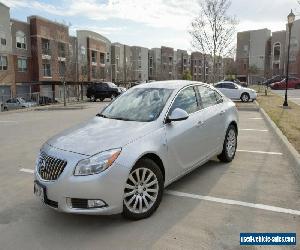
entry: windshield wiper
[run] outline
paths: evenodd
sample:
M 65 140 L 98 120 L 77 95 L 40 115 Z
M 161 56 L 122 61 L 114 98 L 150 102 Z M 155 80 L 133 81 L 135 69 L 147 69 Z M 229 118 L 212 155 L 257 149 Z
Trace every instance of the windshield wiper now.
M 110 119 L 120 120 L 125 121 L 132 121 L 132 120 L 120 117 L 110 117 Z
M 99 113 L 97 114 L 96 115 L 96 116 L 105 118 L 109 118 L 108 117 L 100 113 Z

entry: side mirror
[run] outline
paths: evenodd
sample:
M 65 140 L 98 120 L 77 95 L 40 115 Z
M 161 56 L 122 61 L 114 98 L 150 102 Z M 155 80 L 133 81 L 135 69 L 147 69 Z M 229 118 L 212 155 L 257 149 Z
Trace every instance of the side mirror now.
M 188 119 L 189 115 L 185 110 L 178 108 L 176 108 L 176 109 L 172 111 L 171 115 L 167 117 L 166 122 L 169 123 L 173 121 L 180 121 Z

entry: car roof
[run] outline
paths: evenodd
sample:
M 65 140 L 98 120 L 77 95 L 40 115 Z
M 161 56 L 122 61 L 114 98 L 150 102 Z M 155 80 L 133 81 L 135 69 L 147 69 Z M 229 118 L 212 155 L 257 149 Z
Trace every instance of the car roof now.
M 143 83 L 136 86 L 133 88 L 159 88 L 176 89 L 180 89 L 186 86 L 197 84 L 203 84 L 201 85 L 211 86 L 211 85 L 204 83 L 195 81 L 181 80 L 170 80 L 166 81 L 159 81 L 147 83 Z

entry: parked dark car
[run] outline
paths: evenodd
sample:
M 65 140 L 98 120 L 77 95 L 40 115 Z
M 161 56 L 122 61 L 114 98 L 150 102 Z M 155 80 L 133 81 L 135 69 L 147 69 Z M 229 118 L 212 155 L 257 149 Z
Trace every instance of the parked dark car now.
M 94 83 L 89 86 L 87 90 L 87 94 L 86 95 L 88 99 L 89 97 L 91 101 L 97 101 L 98 99 L 102 102 L 105 98 L 109 98 L 113 99 L 115 98 L 126 90 L 127 89 L 117 87 L 114 83 L 108 82 L 101 82 L 99 83 Z
M 58 101 L 46 96 L 40 96 L 39 99 L 39 104 L 42 105 L 46 105 L 56 103 L 58 103 Z
M 288 82 L 288 88 L 291 89 L 300 89 L 300 79 L 295 77 L 289 77 Z M 284 79 L 278 82 L 275 82 L 271 84 L 270 85 L 271 89 L 280 90 L 285 89 L 286 87 L 286 80 Z
M 277 75 L 269 79 L 267 79 L 267 80 L 263 82 L 263 85 L 269 86 L 270 85 L 273 83 L 282 81 L 285 77 L 281 75 Z

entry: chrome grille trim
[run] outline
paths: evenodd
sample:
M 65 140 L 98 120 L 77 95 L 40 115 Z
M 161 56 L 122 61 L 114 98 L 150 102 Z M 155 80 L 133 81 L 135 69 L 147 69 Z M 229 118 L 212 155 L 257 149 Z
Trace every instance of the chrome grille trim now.
M 67 161 L 56 158 L 48 155 L 44 152 L 41 152 L 38 160 L 38 164 L 37 168 L 39 176 L 44 180 L 48 181 L 52 181 L 57 180 L 63 171 L 67 164 Z

